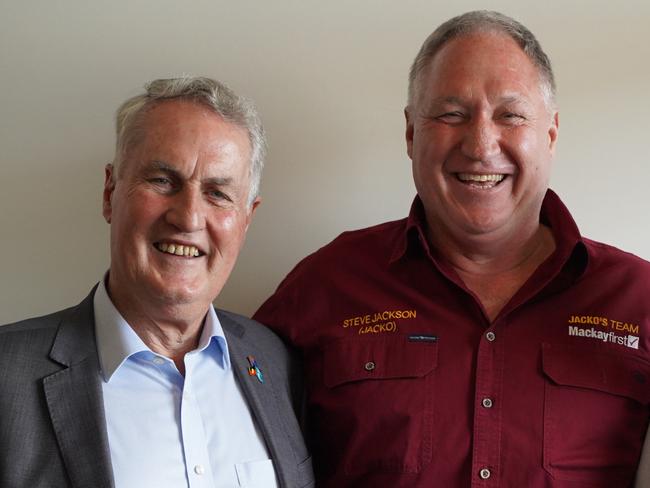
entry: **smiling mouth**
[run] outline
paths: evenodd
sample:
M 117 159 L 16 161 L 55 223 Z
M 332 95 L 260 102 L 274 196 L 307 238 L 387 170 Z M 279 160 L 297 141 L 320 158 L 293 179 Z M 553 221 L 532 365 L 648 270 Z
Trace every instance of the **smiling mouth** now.
M 486 174 L 464 173 L 455 173 L 458 180 L 465 184 L 475 188 L 486 189 L 492 188 L 500 184 L 508 175 L 502 174 Z
M 154 243 L 154 247 L 161 252 L 178 256 L 192 258 L 199 257 L 205 255 L 197 247 L 189 245 L 185 245 L 173 243 L 161 242 Z

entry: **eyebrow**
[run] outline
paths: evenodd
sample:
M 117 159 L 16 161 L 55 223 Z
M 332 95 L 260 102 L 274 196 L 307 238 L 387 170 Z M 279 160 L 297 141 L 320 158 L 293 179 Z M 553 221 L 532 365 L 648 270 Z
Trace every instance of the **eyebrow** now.
M 203 180 L 202 179 L 202 184 L 212 185 L 219 186 L 227 186 L 231 184 L 232 182 L 232 178 L 230 177 L 210 177 L 212 178 L 207 178 Z
M 154 160 L 147 164 L 147 170 L 152 171 L 161 171 L 169 174 L 175 178 L 181 180 L 184 178 L 177 169 L 164 161 Z M 201 180 L 201 183 L 205 185 L 226 186 L 230 185 L 233 181 L 232 177 L 222 177 L 214 176 L 216 177 L 211 177 Z
M 460 97 L 456 96 L 444 96 L 442 97 L 438 97 L 431 100 L 430 105 L 452 104 L 459 105 L 465 105 L 469 103 L 468 101 Z M 507 94 L 499 98 L 497 102 L 500 104 L 508 103 L 512 103 L 525 102 L 525 100 L 520 96 L 512 94 Z
M 172 166 L 162 161 L 154 160 L 146 164 L 146 169 L 150 171 L 153 170 L 161 171 L 175 175 L 180 177 L 180 173 Z
M 467 103 L 459 97 L 455 96 L 448 96 L 446 97 L 439 97 L 435 98 L 430 102 L 430 106 L 435 106 L 445 104 L 465 105 L 463 104 Z
M 501 104 L 518 103 L 522 103 L 528 105 L 529 105 L 529 103 L 526 99 L 526 98 L 521 96 L 515 95 L 504 95 L 497 101 Z
M 420 113 L 427 114 L 435 110 L 444 109 L 446 105 L 451 105 L 463 107 L 471 105 L 470 101 L 457 96 L 442 96 L 430 100 L 428 104 L 423 107 Z M 522 110 L 530 109 L 531 105 L 530 101 L 525 97 L 515 93 L 506 93 L 497 99 L 494 104 L 495 107 L 512 106 L 523 107 Z

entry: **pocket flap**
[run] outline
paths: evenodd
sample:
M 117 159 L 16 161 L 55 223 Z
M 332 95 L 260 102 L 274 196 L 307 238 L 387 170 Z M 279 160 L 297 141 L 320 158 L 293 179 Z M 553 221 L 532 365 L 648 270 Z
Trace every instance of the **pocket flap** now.
M 392 335 L 391 336 L 352 338 L 339 339 L 324 346 L 323 355 L 324 384 L 328 387 L 333 387 L 350 382 L 366 380 L 408 378 L 422 377 L 434 370 L 437 365 L 438 347 L 437 340 L 419 341 L 409 340 L 409 335 Z
M 542 344 L 542 365 L 545 375 L 558 385 L 592 389 L 633 399 L 643 404 L 650 404 L 650 364 L 642 358 L 628 354 L 605 351 L 599 348 L 560 344 Z

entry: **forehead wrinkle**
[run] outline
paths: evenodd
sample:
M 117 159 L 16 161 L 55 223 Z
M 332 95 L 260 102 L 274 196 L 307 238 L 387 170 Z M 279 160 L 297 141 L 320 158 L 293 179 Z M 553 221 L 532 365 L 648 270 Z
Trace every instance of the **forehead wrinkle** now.
M 456 96 L 444 96 L 438 97 L 433 99 L 432 104 L 439 105 L 447 104 L 460 105 L 465 105 L 466 101 L 462 97 Z
M 439 76 L 436 72 L 445 67 L 445 63 L 452 63 L 454 59 L 447 59 L 446 55 L 448 50 L 456 44 L 466 42 L 472 38 L 479 40 L 485 37 L 503 41 L 493 49 L 498 49 L 502 55 L 499 61 L 506 65 L 502 67 L 507 71 L 518 73 L 524 69 L 532 68 L 538 80 L 535 87 L 541 95 L 548 112 L 554 111 L 554 98 L 543 72 L 515 41 L 500 31 L 493 31 L 489 29 L 485 31 L 481 30 L 468 33 L 455 38 L 444 44 L 440 48 L 428 61 L 418 73 L 414 80 L 413 89 L 414 96 L 410 104 L 424 106 L 432 106 L 435 102 L 420 99 L 425 88 L 425 80 L 430 80 L 431 76 Z M 524 57 L 526 62 L 520 62 L 517 57 L 508 52 L 507 48 L 509 43 L 514 43 Z M 460 99 L 455 101 L 449 99 L 450 103 L 458 102 L 464 105 L 469 105 L 472 101 Z M 522 92 L 518 100 L 508 100 L 526 102 L 526 93 Z M 532 90 L 532 86 L 527 84 L 524 91 Z M 508 103 L 498 99 L 496 103 Z M 471 74 L 471 68 L 469 73 L 463 73 L 466 75 Z

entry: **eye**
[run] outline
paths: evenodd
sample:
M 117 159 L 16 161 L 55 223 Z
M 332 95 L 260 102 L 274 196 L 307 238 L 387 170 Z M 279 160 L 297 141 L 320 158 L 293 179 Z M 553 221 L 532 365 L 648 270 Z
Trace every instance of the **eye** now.
M 172 178 L 165 176 L 151 176 L 145 179 L 153 190 L 164 194 L 171 193 L 175 192 L 177 188 L 177 184 Z
M 149 182 L 158 185 L 171 185 L 172 183 L 170 179 L 165 177 L 153 177 L 148 179 Z
M 224 201 L 231 202 L 232 200 L 227 194 L 222 191 L 218 189 L 212 189 L 207 192 L 207 196 L 208 195 L 210 199 L 217 201 Z
M 527 120 L 526 117 L 521 114 L 513 112 L 504 112 L 501 117 L 504 120 L 509 123 L 518 123 Z
M 171 178 L 163 176 L 156 176 L 147 178 L 147 182 L 157 189 L 163 190 L 167 191 L 173 189 L 174 185 L 174 181 Z
M 442 122 L 451 124 L 460 123 L 464 121 L 466 117 L 464 113 L 459 111 L 451 111 L 439 115 L 435 117 L 435 119 Z

